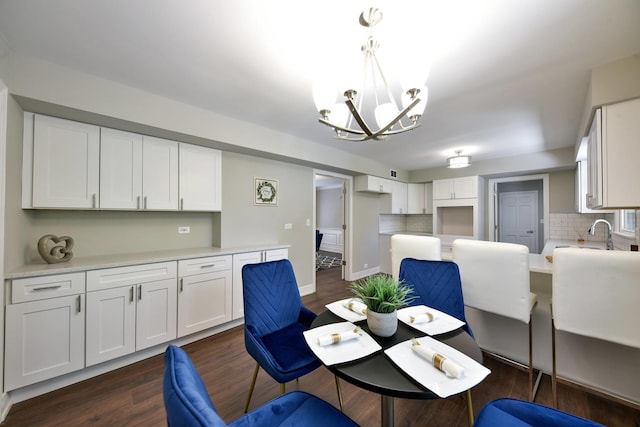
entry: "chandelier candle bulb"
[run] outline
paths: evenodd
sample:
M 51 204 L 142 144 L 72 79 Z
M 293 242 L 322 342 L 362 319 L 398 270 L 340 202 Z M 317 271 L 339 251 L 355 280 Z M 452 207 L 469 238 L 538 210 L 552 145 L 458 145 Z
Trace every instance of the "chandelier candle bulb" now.
M 359 327 L 351 331 L 347 331 L 320 336 L 317 338 L 318 346 L 324 346 L 336 344 L 358 338 L 360 329 Z
M 428 347 L 422 345 L 414 338 L 411 345 L 413 351 L 431 363 L 435 367 L 449 377 L 459 379 L 463 377 L 465 372 L 463 367 L 447 358 L 443 355 Z

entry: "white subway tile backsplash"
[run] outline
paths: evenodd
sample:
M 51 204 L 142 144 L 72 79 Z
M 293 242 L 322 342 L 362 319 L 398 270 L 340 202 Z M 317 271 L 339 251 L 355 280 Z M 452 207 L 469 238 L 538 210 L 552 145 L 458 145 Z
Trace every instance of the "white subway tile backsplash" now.
M 413 214 L 409 215 L 395 214 L 384 214 L 379 216 L 379 233 L 399 233 L 403 232 L 416 233 L 432 233 L 433 228 L 432 221 L 432 215 L 427 215 Z
M 614 218 L 614 214 L 550 214 L 549 227 L 549 231 L 550 239 L 555 240 L 576 240 L 581 237 L 588 241 L 606 241 L 606 225 L 597 225 L 594 236 L 589 235 L 587 231 L 593 222 L 599 218 L 604 218 L 613 225 Z

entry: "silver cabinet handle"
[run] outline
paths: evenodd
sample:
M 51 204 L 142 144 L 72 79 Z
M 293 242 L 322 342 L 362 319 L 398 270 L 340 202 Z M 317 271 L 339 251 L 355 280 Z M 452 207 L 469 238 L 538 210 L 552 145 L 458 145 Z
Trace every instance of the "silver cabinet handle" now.
M 184 210 L 184 198 L 181 198 L 180 201 L 180 210 Z
M 140 301 L 142 298 L 142 285 L 138 285 L 138 300 Z
M 130 289 L 130 302 L 133 302 L 134 300 L 134 289 L 133 285 Z
M 215 263 L 211 263 L 211 264 L 200 265 L 200 269 L 209 268 L 215 267 L 216 265 Z
M 96 193 L 92 194 L 92 208 L 96 208 L 96 194 L 94 194 Z
M 140 208 L 140 198 L 142 197 L 138 196 L 137 195 L 136 208 L 137 209 L 139 210 Z
M 147 196 L 144 196 L 144 204 L 143 209 L 145 209 L 146 211 L 147 207 Z
M 183 278 L 180 278 L 180 283 L 179 290 L 182 294 L 183 290 Z
M 62 287 L 62 285 L 58 284 L 56 285 L 44 286 L 36 288 L 32 288 L 32 291 L 35 292 L 50 290 L 57 289 Z
M 78 295 L 77 298 L 77 309 L 78 313 L 82 312 L 82 308 L 81 303 L 82 302 L 81 295 Z

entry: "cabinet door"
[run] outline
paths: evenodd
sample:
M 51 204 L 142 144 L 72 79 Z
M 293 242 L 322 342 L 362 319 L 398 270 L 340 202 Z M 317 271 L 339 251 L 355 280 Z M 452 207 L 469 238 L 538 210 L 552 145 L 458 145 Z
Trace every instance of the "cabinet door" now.
M 262 252 L 252 252 L 236 254 L 233 255 L 233 273 L 232 318 L 235 319 L 242 318 L 244 314 L 243 287 L 242 276 L 242 268 L 244 265 L 262 262 Z
M 98 207 L 99 184 L 99 127 L 46 116 L 36 115 L 34 123 L 33 152 L 33 178 L 32 207 L 37 208 L 53 208 L 92 209 Z
M 443 180 L 433 180 L 433 200 L 447 200 L 453 198 L 453 179 L 447 179 Z
M 476 198 L 478 195 L 478 180 L 476 176 L 471 176 L 469 177 L 465 177 L 457 178 L 453 180 L 453 199 L 470 198 Z
M 289 258 L 288 257 L 288 251 L 287 247 L 282 249 L 276 249 L 265 251 L 264 257 L 264 261 L 275 261 L 285 259 Z
M 87 293 L 86 338 L 86 365 L 89 366 L 135 352 L 136 292 L 136 286 L 127 286 Z
M 141 209 L 142 205 L 142 135 L 110 129 L 101 128 L 100 159 L 100 209 Z
M 408 191 L 406 183 L 400 182 L 392 181 L 392 192 L 391 199 L 392 209 L 392 213 L 397 214 L 406 214 L 407 212 L 408 195 L 407 192 Z
M 424 188 L 424 213 L 427 214 L 433 214 L 433 183 L 425 183 Z
M 181 143 L 179 147 L 179 184 L 180 210 L 197 211 L 221 211 L 221 151 L 189 144 Z
M 594 116 L 588 139 L 587 147 L 588 185 L 588 190 L 586 198 L 587 207 L 591 209 L 597 208 L 602 206 L 602 144 L 600 131 L 601 127 L 601 109 L 597 109 Z
M 145 136 L 143 138 L 143 209 L 154 210 L 178 210 L 178 142 Z
M 10 304 L 6 306 L 5 369 L 5 391 L 11 390 L 55 377 L 84 368 L 85 327 L 84 310 L 84 295 L 74 295 L 18 304 Z
M 178 294 L 178 336 L 180 337 L 212 327 L 232 320 L 232 270 L 227 270 L 212 273 L 195 275 L 180 278 Z
M 423 214 L 425 209 L 425 184 L 421 184 L 409 183 L 407 186 L 407 213 L 412 214 Z
M 177 324 L 177 280 L 173 278 L 138 285 L 137 290 L 136 323 L 136 351 L 169 341 L 176 338 Z

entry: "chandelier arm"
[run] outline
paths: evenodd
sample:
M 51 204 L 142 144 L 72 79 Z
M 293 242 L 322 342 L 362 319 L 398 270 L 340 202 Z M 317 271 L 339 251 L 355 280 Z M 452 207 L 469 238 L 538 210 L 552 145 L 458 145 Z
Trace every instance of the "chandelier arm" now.
M 353 129 L 336 125 L 325 119 L 321 118 L 319 118 L 319 122 L 323 124 L 338 130 L 353 134 L 364 135 L 365 135 L 365 132 L 360 130 Z
M 373 135 L 373 132 L 366 123 L 355 106 L 351 99 L 347 99 L 345 102 L 353 116 L 356 121 L 362 129 L 367 135 Z

